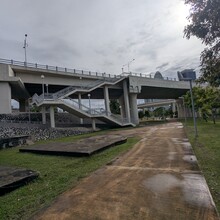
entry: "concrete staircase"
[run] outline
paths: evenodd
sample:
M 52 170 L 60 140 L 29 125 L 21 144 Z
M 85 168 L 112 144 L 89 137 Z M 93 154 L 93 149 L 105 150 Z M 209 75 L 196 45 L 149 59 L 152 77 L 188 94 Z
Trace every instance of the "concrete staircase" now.
M 84 105 L 75 100 L 70 98 L 69 96 L 77 92 L 80 93 L 88 93 L 92 91 L 105 85 L 114 85 L 124 79 L 123 78 L 122 76 L 120 79 L 116 78 L 111 78 L 107 80 L 98 80 L 93 83 L 86 86 L 76 87 L 70 86 L 63 89 L 55 93 L 51 94 L 42 94 L 38 96 L 36 93 L 32 98 L 32 104 L 36 104 L 38 106 L 44 107 L 54 106 L 58 107 L 70 113 L 79 117 L 80 118 L 90 118 L 95 119 L 95 118 L 108 124 L 115 126 L 136 126 L 130 122 L 125 118 L 122 118 L 121 115 L 117 115 L 110 113 L 112 112 L 107 112 L 102 108 L 96 108 L 94 109 Z

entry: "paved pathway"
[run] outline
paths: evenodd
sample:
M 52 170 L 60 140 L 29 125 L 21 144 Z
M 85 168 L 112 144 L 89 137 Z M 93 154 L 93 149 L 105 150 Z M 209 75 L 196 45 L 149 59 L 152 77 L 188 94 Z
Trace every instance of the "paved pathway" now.
M 124 135 L 141 137 L 141 140 L 128 152 L 113 162 L 84 179 L 75 187 L 62 195 L 48 208 L 39 212 L 35 217 L 37 219 L 60 219 L 83 219 L 87 220 L 94 219 L 107 219 L 111 220 L 118 219 L 123 219 L 176 220 L 214 220 L 218 219 L 214 204 L 205 180 L 198 167 L 197 162 L 190 145 L 184 133 L 182 125 L 176 122 L 172 123 L 123 131 Z M 122 133 L 120 130 L 115 133 Z

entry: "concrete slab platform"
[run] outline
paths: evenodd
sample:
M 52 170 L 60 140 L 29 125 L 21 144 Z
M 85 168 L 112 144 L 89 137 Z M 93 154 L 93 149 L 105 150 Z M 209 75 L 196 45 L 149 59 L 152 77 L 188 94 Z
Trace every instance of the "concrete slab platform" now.
M 13 190 L 26 184 L 32 180 L 38 177 L 38 173 L 34 171 L 26 169 L 11 167 L 4 166 L 0 166 L 0 196 L 5 194 Z
M 78 141 L 66 143 L 51 143 L 39 145 L 24 147 L 19 150 L 21 152 L 28 152 L 40 154 L 60 155 L 65 156 L 88 156 L 92 154 L 105 149 L 112 146 L 121 144 L 126 142 L 128 138 L 118 135 L 97 135 L 99 136 L 95 136 L 83 139 Z

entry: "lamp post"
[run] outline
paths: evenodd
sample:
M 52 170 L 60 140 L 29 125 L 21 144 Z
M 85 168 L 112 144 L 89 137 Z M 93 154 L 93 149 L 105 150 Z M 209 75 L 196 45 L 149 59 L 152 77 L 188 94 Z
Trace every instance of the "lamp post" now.
M 46 89 L 47 97 L 49 94 L 48 83 L 47 85 L 46 83 Z
M 194 125 L 195 137 L 198 137 L 197 125 L 196 120 L 195 111 L 194 104 L 194 100 L 192 90 L 192 79 L 190 78 L 185 78 L 186 81 L 189 81 L 190 87 L 190 91 L 191 99 L 192 107 L 193 119 Z
M 128 70 L 128 74 L 130 69 L 130 64 L 134 61 L 136 60 L 134 59 L 132 59 L 132 60 L 122 66 L 122 73 L 123 71 L 123 67 L 126 66 L 127 66 Z
M 89 111 L 91 114 L 91 99 L 90 101 L 91 94 L 88 94 L 89 102 Z
M 44 77 L 45 79 L 44 75 L 41 75 L 42 83 L 42 88 L 43 100 L 44 98 Z
M 27 34 L 25 34 L 24 44 L 23 49 L 24 47 L 25 57 L 25 67 L 27 64 L 27 53 L 26 48 L 28 47 L 27 40 Z

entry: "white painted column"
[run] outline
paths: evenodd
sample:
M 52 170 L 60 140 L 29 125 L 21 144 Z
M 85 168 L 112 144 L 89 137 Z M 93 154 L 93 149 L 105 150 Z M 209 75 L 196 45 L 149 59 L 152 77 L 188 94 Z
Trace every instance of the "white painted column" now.
M 138 111 L 137 102 L 137 94 L 135 93 L 130 93 L 129 96 L 131 111 L 131 116 L 132 122 L 136 125 L 140 124 L 139 123 Z
M 46 108 L 44 107 L 41 108 L 42 116 L 42 124 L 46 124 Z
M 10 83 L 4 82 L 0 82 L 0 114 L 8 114 L 12 113 L 11 104 L 11 88 L 9 84 Z
M 174 103 L 172 103 L 172 110 L 174 114 L 176 111 L 176 104 Z
M 78 97 L 79 110 L 80 109 L 82 109 L 81 100 L 81 94 L 79 92 Z M 83 118 L 80 118 L 80 124 L 83 124 Z
M 109 96 L 109 94 L 108 87 L 106 86 L 104 86 L 104 97 L 105 105 L 106 115 L 108 116 L 110 113 Z
M 125 112 L 127 121 L 129 122 L 131 121 L 130 108 L 129 101 L 129 97 L 127 85 L 127 81 L 125 79 L 123 82 L 123 88 L 124 98 Z
M 94 132 L 96 129 L 96 123 L 94 118 L 92 118 L 92 128 Z
M 126 118 L 125 107 L 124 100 L 124 96 L 120 96 L 122 97 L 119 97 L 119 101 L 120 109 L 121 112 L 120 113 L 122 118 Z
M 55 128 L 55 121 L 54 110 L 54 106 L 50 106 L 50 118 L 51 124 L 51 128 Z

